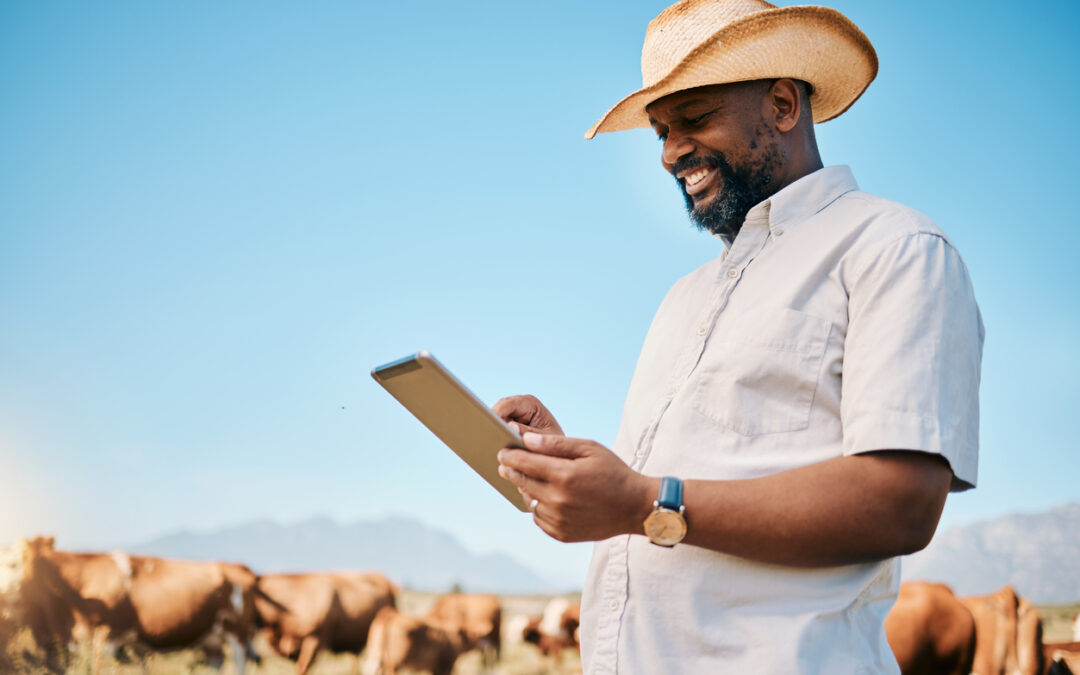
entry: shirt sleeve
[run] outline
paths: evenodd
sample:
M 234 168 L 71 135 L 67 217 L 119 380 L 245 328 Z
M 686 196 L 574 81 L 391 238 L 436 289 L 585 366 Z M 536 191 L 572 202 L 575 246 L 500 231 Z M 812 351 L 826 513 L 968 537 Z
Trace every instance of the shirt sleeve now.
M 849 289 L 849 316 L 842 370 L 841 414 L 846 455 L 879 450 L 907 450 L 938 454 L 947 460 L 953 473 L 952 491 L 962 491 L 976 486 L 978 456 L 978 396 L 984 329 L 967 270 L 953 246 L 938 233 L 916 232 L 889 243 L 866 264 Z

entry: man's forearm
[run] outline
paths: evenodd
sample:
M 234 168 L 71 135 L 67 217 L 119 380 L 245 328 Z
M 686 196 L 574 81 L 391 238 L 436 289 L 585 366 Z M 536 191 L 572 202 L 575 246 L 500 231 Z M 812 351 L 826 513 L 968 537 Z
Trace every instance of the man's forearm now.
M 762 562 L 804 567 L 834 566 L 884 559 L 922 549 L 933 535 L 951 483 L 952 471 L 942 456 L 910 451 L 881 451 L 837 458 L 759 478 L 727 481 L 694 480 L 685 475 L 683 495 L 688 529 L 683 545 L 693 545 Z M 500 451 L 501 474 L 537 503 L 533 518 L 544 531 L 560 541 L 594 541 L 621 534 L 644 534 L 643 524 L 658 494 L 660 479 L 639 474 L 608 449 L 592 441 L 548 434 L 524 433 L 525 450 L 508 448 Z
M 936 527 L 950 485 L 951 471 L 943 458 L 925 453 L 888 451 L 844 457 L 760 478 L 728 481 L 687 480 L 683 489 L 688 531 L 684 543 L 767 563 L 804 567 L 834 566 L 877 560 L 918 551 L 928 543 Z M 651 509 L 651 503 L 628 519 L 640 523 Z M 649 478 L 649 490 L 655 495 L 660 479 Z M 640 525 L 632 531 L 641 535 Z

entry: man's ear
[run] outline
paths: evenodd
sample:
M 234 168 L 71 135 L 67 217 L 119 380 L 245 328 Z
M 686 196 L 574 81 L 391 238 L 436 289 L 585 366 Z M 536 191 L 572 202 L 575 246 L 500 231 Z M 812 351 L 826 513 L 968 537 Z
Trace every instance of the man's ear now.
M 798 86 L 793 79 L 786 78 L 775 80 L 769 91 L 769 102 L 770 118 L 779 132 L 786 133 L 795 127 L 799 120 L 801 109 L 801 100 Z

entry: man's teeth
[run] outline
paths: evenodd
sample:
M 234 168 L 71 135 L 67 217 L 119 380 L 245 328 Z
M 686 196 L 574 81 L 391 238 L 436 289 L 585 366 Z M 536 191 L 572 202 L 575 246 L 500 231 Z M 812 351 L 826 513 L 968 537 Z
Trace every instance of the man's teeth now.
M 700 169 L 686 176 L 685 180 L 687 186 L 692 186 L 702 181 L 709 174 L 709 169 Z

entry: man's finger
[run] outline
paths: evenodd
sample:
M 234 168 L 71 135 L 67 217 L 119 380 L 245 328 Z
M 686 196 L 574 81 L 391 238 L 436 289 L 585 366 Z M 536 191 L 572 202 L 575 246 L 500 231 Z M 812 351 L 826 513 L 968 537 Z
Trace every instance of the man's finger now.
M 534 498 L 540 501 L 551 496 L 551 492 L 549 484 L 532 476 L 529 476 L 505 465 L 500 465 L 499 470 L 499 475 L 513 484 L 518 490 L 525 502 L 528 503 Z
M 533 511 L 533 519 L 534 523 L 550 536 L 554 537 L 556 530 L 556 523 L 543 512 L 545 508 L 541 501 Z
M 572 459 L 585 456 L 595 443 L 587 440 L 554 435 L 526 432 L 521 436 L 527 449 L 536 453 L 557 457 Z
M 520 435 L 530 432 L 535 433 L 543 433 L 538 429 L 518 421 L 511 421 L 507 424 Z
M 499 451 L 498 458 L 501 466 L 523 475 L 528 478 L 536 479 L 543 482 L 548 482 L 554 475 L 563 459 L 534 453 L 527 450 L 508 448 Z M 513 478 L 509 478 L 513 483 Z
M 492 406 L 492 411 L 506 421 L 518 421 L 526 423 L 532 422 L 538 411 L 537 400 L 533 396 L 522 395 L 502 398 Z

